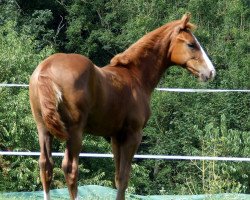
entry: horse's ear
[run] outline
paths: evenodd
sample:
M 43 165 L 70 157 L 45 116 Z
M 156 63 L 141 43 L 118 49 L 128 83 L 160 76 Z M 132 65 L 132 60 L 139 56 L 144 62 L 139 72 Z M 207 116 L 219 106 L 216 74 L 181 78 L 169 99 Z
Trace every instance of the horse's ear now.
M 187 29 L 193 29 L 194 25 L 190 23 L 189 22 L 191 15 L 190 13 L 185 13 L 187 14 L 184 14 L 182 18 L 179 21 L 178 19 L 178 24 L 175 28 L 173 33 L 173 37 L 174 37 L 179 34 L 182 30 Z
M 184 14 L 181 20 L 180 30 L 181 29 L 185 29 L 187 26 L 191 17 L 191 13 L 187 13 L 185 14 Z

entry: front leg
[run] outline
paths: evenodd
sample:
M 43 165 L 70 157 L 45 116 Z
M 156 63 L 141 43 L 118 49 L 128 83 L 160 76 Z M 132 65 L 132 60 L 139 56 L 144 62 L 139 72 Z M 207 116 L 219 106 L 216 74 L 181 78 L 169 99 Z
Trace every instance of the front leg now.
M 113 137 L 112 140 L 112 146 L 115 162 L 116 171 L 115 174 L 115 180 L 116 186 L 118 190 L 116 200 L 125 200 L 125 192 L 128 186 L 128 184 L 130 176 L 132 161 L 134 155 L 138 148 L 142 138 L 142 132 L 140 131 L 133 131 L 127 128 L 126 132 L 122 133 L 122 138 L 119 134 L 117 137 Z

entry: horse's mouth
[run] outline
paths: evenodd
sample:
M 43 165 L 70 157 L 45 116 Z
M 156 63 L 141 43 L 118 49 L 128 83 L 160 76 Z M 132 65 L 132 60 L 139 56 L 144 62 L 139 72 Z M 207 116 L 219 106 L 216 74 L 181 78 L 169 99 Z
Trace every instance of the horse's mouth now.
M 206 82 L 210 80 L 214 80 L 213 79 L 215 75 L 215 71 L 214 70 L 210 71 L 208 75 L 205 73 L 201 73 L 203 72 L 199 71 L 193 67 L 191 66 L 187 66 L 187 70 L 191 72 L 194 76 L 198 77 L 200 81 Z
M 201 76 L 200 72 L 191 66 L 187 66 L 187 70 L 191 72 L 194 76 L 199 77 Z

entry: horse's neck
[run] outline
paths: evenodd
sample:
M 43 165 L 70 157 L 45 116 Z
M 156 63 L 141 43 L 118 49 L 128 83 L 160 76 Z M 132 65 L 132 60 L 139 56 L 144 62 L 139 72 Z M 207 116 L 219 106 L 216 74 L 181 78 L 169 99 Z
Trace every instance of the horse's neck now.
M 152 55 L 151 58 L 146 58 L 143 59 L 136 63 L 136 64 L 133 68 L 129 68 L 131 72 L 145 89 L 147 92 L 151 93 L 153 90 L 157 85 L 162 75 L 167 67 L 168 66 L 161 61 L 162 60 L 157 60 L 157 58 L 155 58 L 154 59 L 155 55 Z M 154 58 L 153 60 L 152 57 Z
M 134 77 L 135 81 L 139 83 L 143 87 L 147 93 L 151 94 L 154 89 L 157 85 L 163 73 L 170 64 L 168 60 L 169 46 L 170 46 L 172 30 L 172 25 L 167 24 L 149 33 L 143 37 L 131 46 L 125 51 L 115 56 L 111 61 L 110 66 L 122 66 L 130 70 L 132 77 Z
M 146 50 L 142 48 L 142 52 L 134 64 L 130 69 L 132 73 L 136 75 L 136 77 L 140 80 L 141 84 L 150 95 L 154 89 L 157 85 L 162 75 L 165 71 L 170 65 L 170 60 L 169 62 L 167 54 L 168 56 L 169 45 L 170 41 L 157 41 L 154 46 L 151 47 L 153 48 L 146 49 Z

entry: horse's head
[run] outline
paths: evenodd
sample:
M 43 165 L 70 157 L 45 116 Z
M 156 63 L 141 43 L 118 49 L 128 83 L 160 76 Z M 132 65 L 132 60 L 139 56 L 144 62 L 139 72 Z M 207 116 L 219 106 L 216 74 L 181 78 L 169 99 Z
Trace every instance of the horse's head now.
M 170 59 L 173 64 L 179 65 L 185 68 L 195 75 L 199 77 L 200 80 L 205 81 L 209 80 L 214 78 L 215 74 L 215 69 L 212 63 L 205 52 L 196 38 L 192 33 L 191 30 L 194 25 L 189 24 L 190 14 L 185 14 L 182 19 L 178 21 L 177 25 L 174 29 L 170 46 Z

